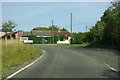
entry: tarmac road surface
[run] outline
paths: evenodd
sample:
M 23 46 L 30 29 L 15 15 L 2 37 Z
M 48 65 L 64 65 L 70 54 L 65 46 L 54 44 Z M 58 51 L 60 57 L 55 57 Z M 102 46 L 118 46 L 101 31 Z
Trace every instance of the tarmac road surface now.
M 38 61 L 31 66 L 24 70 L 19 73 L 12 78 L 117 78 L 118 76 L 118 72 L 116 71 L 115 70 L 118 70 L 118 56 L 117 51 L 107 49 L 91 48 L 76 47 L 55 45 L 35 45 L 33 46 L 38 47 L 45 52 L 43 57 Z M 113 70 L 109 68 L 113 68 L 114 70 Z

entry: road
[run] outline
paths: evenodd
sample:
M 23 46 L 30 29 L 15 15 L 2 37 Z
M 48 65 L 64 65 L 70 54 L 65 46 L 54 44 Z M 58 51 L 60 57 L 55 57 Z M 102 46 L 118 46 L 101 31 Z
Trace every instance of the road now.
M 19 73 L 12 78 L 114 78 L 118 77 L 117 72 L 110 69 L 107 65 L 108 65 L 117 70 L 118 70 L 118 58 L 117 51 L 111 50 L 107 50 L 95 48 L 90 48 L 76 47 L 66 46 L 48 45 L 37 45 L 35 46 L 40 48 L 40 49 L 45 51 L 44 56 L 38 61 L 31 66 L 24 70 Z

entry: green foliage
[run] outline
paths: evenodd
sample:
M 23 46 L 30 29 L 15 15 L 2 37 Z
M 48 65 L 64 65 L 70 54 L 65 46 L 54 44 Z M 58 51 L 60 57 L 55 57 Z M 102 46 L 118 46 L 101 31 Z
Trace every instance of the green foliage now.
M 105 11 L 103 16 L 101 17 L 101 21 L 98 21 L 95 26 L 93 26 L 90 30 L 90 35 L 93 39 L 93 42 L 98 43 L 98 42 L 102 43 L 101 42 L 107 45 L 111 46 L 115 47 L 114 46 L 118 47 L 119 50 L 120 48 L 120 0 L 119 2 L 115 2 L 113 3 L 112 1 L 112 6 L 111 6 Z
M 32 29 L 34 30 L 49 30 L 58 31 L 58 27 L 54 25 L 53 26 L 49 26 L 49 28 L 47 27 L 38 27 Z M 64 29 L 60 29 L 60 31 L 69 31 L 67 29 L 63 28 Z
M 5 40 L 3 39 L 1 44 L 0 45 L 2 48 L 2 76 L 3 78 L 7 76 L 6 75 L 9 71 L 10 70 L 14 70 L 24 63 L 29 63 L 33 60 L 35 60 L 35 58 L 39 57 L 41 54 L 41 52 L 39 48 L 36 48 L 32 46 L 29 44 L 20 44 L 20 43 L 19 41 L 19 45 L 16 40 L 8 40 L 8 45 L 6 48 L 5 44 Z
M 49 25 L 49 30 L 58 31 L 58 27 L 54 25 L 50 26 Z
M 49 28 L 45 27 L 35 27 L 37 28 L 33 28 L 33 30 L 49 30 Z
M 41 37 L 31 36 L 25 36 L 28 37 L 29 40 L 33 40 L 33 41 L 35 44 L 40 43 L 42 43 L 42 38 Z
M 16 22 L 9 21 L 2 24 L 2 31 L 6 33 L 7 35 L 7 32 L 11 32 L 16 30 L 17 29 L 13 29 L 18 25 L 14 23 Z
M 40 44 L 49 43 L 53 43 L 53 37 L 42 37 L 30 36 L 22 36 L 24 37 L 28 37 L 29 40 L 33 40 L 33 43 L 36 44 Z M 63 42 L 64 36 L 61 36 L 57 37 L 59 36 L 54 36 L 54 41 L 56 44 L 59 38 L 61 42 L 62 40 Z M 48 41 L 46 42 L 42 41 L 42 39 L 46 39 Z
M 90 42 L 90 33 L 88 32 L 84 32 L 86 33 L 79 32 L 81 33 L 74 33 L 74 37 L 71 39 L 71 43 L 74 44 L 80 44 Z
M 104 22 L 100 21 L 99 21 L 94 25 L 96 26 L 93 26 L 90 30 L 90 35 L 93 40 L 93 42 L 96 42 L 98 40 L 102 40 L 103 32 L 105 24 Z
M 63 28 L 64 29 L 60 29 L 60 31 L 69 31 L 67 29 Z
M 105 22 L 105 28 L 103 32 L 104 32 L 103 39 L 105 42 L 106 43 L 109 45 L 116 46 L 117 44 L 117 47 L 120 47 L 119 44 L 120 46 L 120 24 L 119 26 L 120 22 L 120 2 L 116 2 L 111 4 L 113 5 L 105 11 L 103 16 L 102 16 L 101 20 Z
M 60 41 L 62 41 L 66 38 L 64 36 L 59 36 Z
M 120 51 L 120 0 L 119 2 L 115 2 L 111 4 L 113 5 L 111 6 L 106 10 L 105 11 L 103 16 L 102 16 L 100 21 L 96 21 L 98 22 L 90 29 L 90 32 L 80 33 L 75 33 L 74 35 L 74 39 L 75 40 L 71 39 L 71 43 L 76 43 L 74 44 L 81 43 L 85 43 L 90 42 L 92 45 L 101 44 L 108 46 L 112 46 L 113 48 L 115 47 L 119 49 Z

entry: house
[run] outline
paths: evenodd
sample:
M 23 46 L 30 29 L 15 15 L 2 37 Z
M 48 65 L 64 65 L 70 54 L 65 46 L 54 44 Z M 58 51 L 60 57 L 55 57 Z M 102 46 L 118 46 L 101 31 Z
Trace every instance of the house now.
M 9 36 L 11 33 L 12 37 L 15 37 L 15 34 L 17 34 L 17 30 L 16 32 L 10 32 L 12 33 L 8 32 L 7 33 Z M 2 30 L 0 30 L 0 38 L 3 36 L 5 36 L 5 32 L 2 32 Z
M 71 36 L 71 34 L 67 31 L 57 31 L 43 30 L 33 30 L 30 32 L 23 31 L 23 36 L 30 36 L 34 35 L 32 36 L 42 37 L 46 37 L 59 36 Z
M 32 36 L 32 33 L 30 32 L 26 32 L 24 30 L 22 36 Z
M 54 41 L 55 39 L 55 42 L 57 42 L 56 39 L 55 35 L 56 37 L 57 35 L 59 39 L 60 37 L 58 36 L 64 36 L 65 40 L 69 40 L 69 39 L 71 35 L 72 34 L 67 31 L 57 31 L 43 30 L 33 30 L 29 32 L 23 31 L 23 35 L 21 35 L 25 37 L 26 36 L 31 36 L 42 37 L 46 39 L 50 42 L 51 42 L 51 37 L 55 36 L 53 37 L 55 37 Z M 53 40 L 53 39 L 52 38 L 52 40 Z
M 38 37 L 52 37 L 52 35 L 51 31 L 47 30 L 33 30 L 32 29 L 31 34 Z
M 52 35 L 57 36 L 71 36 L 71 34 L 67 31 L 51 31 Z
M 15 37 L 15 34 L 19 33 L 17 31 L 15 32 L 9 33 L 7 34 L 11 34 L 12 37 Z
M 0 32 L 0 38 L 6 34 L 4 32 Z

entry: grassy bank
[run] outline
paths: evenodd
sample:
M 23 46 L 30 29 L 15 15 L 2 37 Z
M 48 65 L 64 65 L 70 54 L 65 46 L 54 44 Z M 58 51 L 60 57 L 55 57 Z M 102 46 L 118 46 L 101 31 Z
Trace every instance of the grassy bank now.
M 41 53 L 40 49 L 34 47 L 29 44 L 19 44 L 21 43 L 18 44 L 16 40 L 10 41 L 12 40 L 8 40 L 8 45 L 6 48 L 5 44 L 5 40 L 2 40 L 2 73 L 3 73 L 2 77 L 5 77 L 7 72 L 12 69 L 17 69 L 15 68 L 21 65 L 26 62 L 29 63 L 30 62 L 41 55 Z
M 88 47 L 99 48 L 110 49 L 119 50 L 120 52 L 120 48 L 116 47 L 118 46 L 107 45 L 103 44 L 92 43 L 88 45 Z

